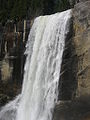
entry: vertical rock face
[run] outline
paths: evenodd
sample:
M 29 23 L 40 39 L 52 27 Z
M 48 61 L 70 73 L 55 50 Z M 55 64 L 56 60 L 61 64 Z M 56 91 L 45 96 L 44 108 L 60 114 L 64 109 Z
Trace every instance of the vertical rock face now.
M 90 95 L 90 1 L 88 0 L 89 1 L 80 2 L 79 4 L 75 5 L 73 12 L 74 20 L 74 32 L 75 30 L 74 40 L 76 51 L 76 53 L 78 57 L 78 70 L 77 77 L 78 85 L 77 92 L 77 96 Z
M 61 97 L 62 102 L 58 102 L 58 103 L 56 106 L 54 114 L 54 120 L 90 120 L 90 0 L 79 0 L 77 4 L 74 6 L 73 13 L 73 29 L 74 33 L 73 33 L 71 42 L 68 50 L 64 52 L 64 54 L 62 66 L 62 71 L 65 70 L 66 67 L 68 69 L 65 72 L 61 77 L 62 85 L 62 87 L 58 87 L 62 90 L 60 90 L 61 94 L 60 99 Z M 70 64 L 69 65 L 65 65 L 67 64 L 66 57 Z M 73 95 L 75 89 L 75 96 L 73 99 Z M 69 99 L 66 99 L 68 95 L 70 96 Z M 76 87 L 73 86 L 76 84 Z M 71 29 L 71 33 L 72 35 L 72 31 Z M 74 45 L 74 49 L 72 49 L 73 47 Z M 74 74 L 75 72 L 75 76 L 74 78 Z M 69 56 L 66 55 L 70 54 L 69 55 Z M 69 61 L 71 60 L 72 62 Z M 71 72 L 69 71 L 72 70 Z M 71 87 L 70 85 L 71 82 Z M 70 48 L 71 50 L 70 52 Z M 63 67 L 64 65 L 64 69 Z M 76 79 L 76 83 L 75 81 Z
M 62 100 L 69 100 L 74 99 L 75 95 L 76 95 L 77 81 L 76 75 L 77 71 L 77 57 L 75 49 L 74 43 L 72 38 L 74 33 L 73 32 L 73 18 L 70 18 L 72 19 L 68 22 L 70 23 L 69 30 L 68 34 L 65 41 L 65 48 L 63 56 L 62 65 L 60 78 L 59 95 L 59 99 Z

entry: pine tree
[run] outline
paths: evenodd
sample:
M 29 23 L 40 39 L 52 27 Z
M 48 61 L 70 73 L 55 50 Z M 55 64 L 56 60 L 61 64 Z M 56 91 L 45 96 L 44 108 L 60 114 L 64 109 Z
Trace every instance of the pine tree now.
M 54 11 L 54 0 L 45 0 L 43 1 L 44 11 L 43 9 L 44 14 L 52 14 Z
M 71 0 L 0 0 L 0 22 L 4 22 L 8 19 L 16 19 L 14 20 L 18 19 L 17 20 L 28 18 L 30 19 L 31 16 L 31 18 L 34 17 L 41 15 L 50 14 L 52 14 L 53 13 L 62 11 L 70 8 L 70 6 L 69 1 Z
M 70 4 L 68 0 L 56 0 L 54 10 L 56 12 L 62 11 L 70 8 Z

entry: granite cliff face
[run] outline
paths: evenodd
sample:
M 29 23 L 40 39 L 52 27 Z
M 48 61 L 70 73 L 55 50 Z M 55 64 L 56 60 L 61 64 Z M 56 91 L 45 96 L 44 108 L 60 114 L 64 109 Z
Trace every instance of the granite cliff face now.
M 90 95 L 90 1 L 86 1 L 84 2 L 80 2 L 79 4 L 75 5 L 73 12 L 74 20 L 74 32 L 75 30 L 74 40 L 76 51 L 77 57 L 78 55 L 78 68 L 77 79 L 78 83 L 77 96 L 81 96 L 84 95 L 82 96 Z
M 90 0 L 80 0 L 78 4 L 76 1 L 76 4 L 73 9 L 72 16 L 73 16 L 71 26 L 72 26 L 70 30 L 71 36 L 72 37 L 68 36 L 70 37 L 66 40 L 67 51 L 64 51 L 62 67 L 62 71 L 61 74 L 65 69 L 65 71 L 61 77 L 61 81 L 60 92 L 61 92 L 59 98 L 62 101 L 57 103 L 54 114 L 54 120 L 90 120 Z M 70 41 L 68 45 L 67 47 L 67 41 Z

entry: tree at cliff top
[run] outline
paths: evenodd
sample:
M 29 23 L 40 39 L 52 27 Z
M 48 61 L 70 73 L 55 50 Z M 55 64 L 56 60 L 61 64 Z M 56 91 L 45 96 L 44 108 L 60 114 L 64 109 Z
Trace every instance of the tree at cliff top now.
M 10 14 L 11 19 L 21 19 L 25 18 L 27 10 L 27 0 L 16 0 L 14 5 Z
M 70 8 L 70 4 L 69 0 L 57 0 L 55 1 L 54 12 L 56 12 L 66 10 Z
M 27 18 L 33 17 L 41 15 L 50 14 L 60 11 L 66 10 L 66 9 L 70 8 L 69 0 L 0 0 L 0 22 L 4 22 L 8 20 L 6 19 L 15 19 L 19 20 L 22 19 L 20 20 Z

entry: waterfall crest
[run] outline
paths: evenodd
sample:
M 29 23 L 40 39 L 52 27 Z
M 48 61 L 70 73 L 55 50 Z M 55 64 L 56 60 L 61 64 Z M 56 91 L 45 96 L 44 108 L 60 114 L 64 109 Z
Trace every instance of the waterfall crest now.
M 17 108 L 17 113 L 15 118 L 9 118 L 8 120 L 52 120 L 52 116 L 53 110 L 58 99 L 58 88 L 60 73 L 61 65 L 62 61 L 62 57 L 65 44 L 65 39 L 69 29 L 68 28 L 69 20 L 71 17 L 71 10 L 68 10 L 61 13 L 57 13 L 52 15 L 46 16 L 41 16 L 35 19 L 35 20 L 28 38 L 28 41 L 26 47 L 26 51 L 25 53 L 27 56 L 25 67 L 24 81 L 23 83 L 22 92 L 20 98 L 21 98 L 19 104 Z M 2 117 L 0 120 L 7 120 L 7 118 L 6 119 L 2 119 Z

